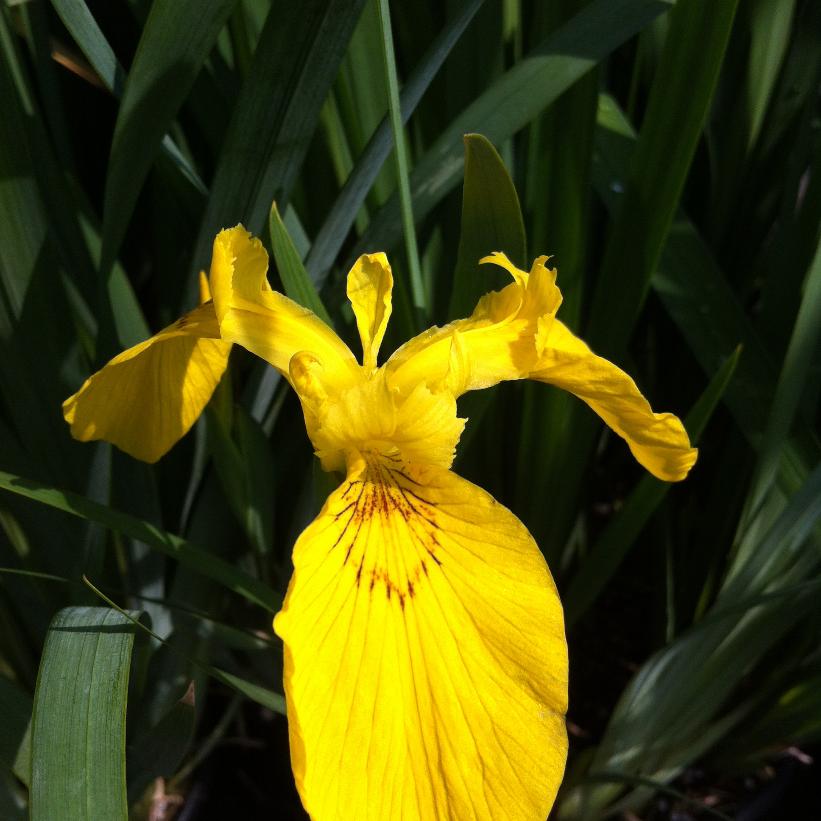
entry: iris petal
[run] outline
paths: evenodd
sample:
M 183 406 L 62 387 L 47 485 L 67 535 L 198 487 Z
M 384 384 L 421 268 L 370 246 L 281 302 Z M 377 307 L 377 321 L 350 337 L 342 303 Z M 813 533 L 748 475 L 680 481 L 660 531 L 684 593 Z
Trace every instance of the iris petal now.
M 630 376 L 609 361 L 594 354 L 586 344 L 556 319 L 551 328 L 546 348 L 538 369 L 529 375 L 531 379 L 546 382 L 573 393 L 587 403 L 603 420 L 607 425 L 626 441 L 637 461 L 658 478 L 667 481 L 679 481 L 685 477 L 697 459 L 697 449 L 691 448 L 689 438 L 680 420 L 671 413 L 655 414 Z
M 294 773 L 305 808 L 316 819 L 368 818 L 545 819 L 562 777 L 566 753 L 567 654 L 560 603 L 544 559 L 523 524 L 485 492 L 443 468 L 411 468 L 384 458 L 358 461 L 298 541 L 294 553 L 295 572 L 275 628 L 285 643 L 285 682 Z
M 360 369 L 351 351 L 329 326 L 312 312 L 281 294 L 271 289 L 266 276 L 268 257 L 259 240 L 253 239 L 243 227 L 222 231 L 215 241 L 211 286 L 216 294 L 219 289 L 224 307 L 219 323 L 223 339 L 239 344 L 267 361 L 288 378 L 290 360 L 296 354 L 303 351 L 312 354 L 323 366 L 330 388 L 339 388 L 355 379 Z
M 392 310 L 392 297 L 393 278 L 390 266 L 384 253 L 361 255 L 350 271 L 347 280 L 347 294 L 353 308 L 362 344 L 364 369 L 370 374 L 376 367 L 377 356 Z
M 186 315 L 151 338 L 121 353 L 86 381 L 80 390 L 63 402 L 63 413 L 74 437 L 82 441 L 101 439 L 111 442 L 130 455 L 147 462 L 156 462 L 189 430 L 207 404 L 227 365 L 231 345 L 219 339 L 219 330 L 213 303 L 208 302 Z
M 536 362 L 538 354 L 537 344 L 545 324 L 552 319 L 561 302 L 561 294 L 555 284 L 556 272 L 546 267 L 547 257 L 537 257 L 529 273 L 520 270 L 511 264 L 504 254 L 496 253 L 480 261 L 497 264 L 510 272 L 515 281 L 498 291 L 490 292 L 481 299 L 470 317 L 429 329 L 408 342 L 397 350 L 386 365 L 393 385 L 402 392 L 421 382 L 434 386 L 446 383 L 456 396 L 468 391 L 490 387 L 500 382 L 525 378 Z M 456 336 L 465 361 L 470 365 L 463 370 L 463 378 L 459 384 L 452 378 L 452 347 Z

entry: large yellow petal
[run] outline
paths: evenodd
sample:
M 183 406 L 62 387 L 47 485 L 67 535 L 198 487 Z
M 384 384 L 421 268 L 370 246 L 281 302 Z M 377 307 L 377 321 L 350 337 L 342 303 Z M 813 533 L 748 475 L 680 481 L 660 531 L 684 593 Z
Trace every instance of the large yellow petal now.
M 312 312 L 272 289 L 266 278 L 268 256 L 258 239 L 254 239 L 241 226 L 221 232 L 215 241 L 211 275 L 211 287 L 216 299 L 220 292 L 223 306 L 220 324 L 221 338 L 241 345 L 270 363 L 289 379 L 289 362 L 297 352 L 308 352 L 318 359 L 324 371 L 326 384 L 333 389 L 350 383 L 361 371 L 352 352 L 328 325 Z
M 683 480 L 697 459 L 697 450 L 691 447 L 688 435 L 681 422 L 675 415 L 669 413 L 655 414 L 631 377 L 612 363 L 594 354 L 587 345 L 557 319 L 553 324 L 538 368 L 530 374 L 530 378 L 555 385 L 574 394 L 583 400 L 604 420 L 607 425 L 626 441 L 637 461 L 658 478 L 667 481 Z
M 156 462 L 189 430 L 208 402 L 227 365 L 231 345 L 219 339 L 219 329 L 213 303 L 209 302 L 184 316 L 158 334 L 118 355 L 85 382 L 80 390 L 63 403 L 63 413 L 74 437 L 82 441 L 101 439 L 111 442 L 130 455 L 147 462 Z
M 370 373 L 376 368 L 377 356 L 392 310 L 391 300 L 393 283 L 392 272 L 385 253 L 379 253 L 362 255 L 350 270 L 347 280 L 347 295 L 352 305 L 363 349 L 363 366 L 366 372 Z
M 538 359 L 540 343 L 546 333 L 561 302 L 561 295 L 555 283 L 556 271 L 546 267 L 547 257 L 538 257 L 528 273 L 516 268 L 503 253 L 495 253 L 480 262 L 497 264 L 509 271 L 515 281 L 499 291 L 489 293 L 480 300 L 471 317 L 455 321 L 443 327 L 434 327 L 411 340 L 396 351 L 386 365 L 391 385 L 402 392 L 407 392 L 420 382 L 435 387 L 446 382 L 456 396 L 467 391 L 486 388 L 503 381 L 525 378 Z M 455 345 L 460 351 L 464 366 L 459 379 L 453 379 L 453 350 Z
M 318 518 L 303 532 L 294 549 L 294 573 L 285 602 L 273 625 L 285 643 L 285 680 L 293 770 L 303 803 L 313 819 L 494 819 L 544 821 L 563 775 L 566 753 L 567 653 L 560 602 L 544 559 L 524 525 L 487 493 L 443 468 L 405 468 L 384 459 L 355 462 L 342 486 L 331 494 Z

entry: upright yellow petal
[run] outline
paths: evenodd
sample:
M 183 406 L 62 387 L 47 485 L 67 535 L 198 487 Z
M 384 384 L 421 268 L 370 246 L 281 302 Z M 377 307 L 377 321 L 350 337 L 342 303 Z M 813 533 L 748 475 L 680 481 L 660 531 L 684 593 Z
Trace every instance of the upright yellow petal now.
M 158 334 L 118 355 L 85 382 L 78 392 L 63 402 L 63 412 L 74 438 L 84 441 L 105 439 L 131 455 L 146 462 L 156 462 L 189 430 L 208 402 L 227 365 L 231 345 L 219 339 L 219 329 L 213 303 L 209 302 L 184 316 Z
M 516 268 L 504 254 L 496 252 L 480 262 L 497 264 L 509 271 L 514 281 L 503 289 L 489 293 L 480 300 L 471 317 L 455 321 L 443 327 L 434 327 L 411 340 L 397 350 L 386 365 L 393 386 L 404 393 L 420 382 L 433 386 L 447 383 L 456 396 L 467 391 L 486 388 L 503 381 L 525 378 L 538 359 L 539 345 L 561 302 L 561 295 L 555 283 L 556 271 L 546 267 L 547 257 L 540 257 L 535 260 L 529 273 Z M 458 345 L 462 359 L 469 366 L 461 369 L 461 379 L 455 380 L 453 370 L 453 346 Z
M 228 229 L 224 229 L 218 233 L 214 240 L 210 273 L 210 289 L 213 295 L 217 319 L 221 323 L 230 305 L 233 285 L 235 280 L 260 290 L 271 291 L 266 275 L 268 264 L 268 256 L 260 240 L 254 237 L 241 225 Z
M 335 388 L 349 383 L 360 371 L 354 355 L 330 327 L 312 312 L 272 289 L 267 279 L 268 256 L 262 245 L 240 226 L 220 233 L 214 243 L 214 255 L 211 272 L 211 288 L 215 295 L 221 293 L 220 331 L 224 340 L 237 343 L 269 362 L 289 379 L 289 362 L 297 352 L 308 352 L 318 359 L 326 375 L 325 380 L 330 387 Z
M 285 682 L 293 769 L 303 804 L 316 821 L 339 819 L 493 819 L 543 821 L 551 807 L 563 773 L 566 754 L 567 655 L 561 606 L 545 561 L 523 524 L 485 492 L 444 468 L 412 468 L 384 459 L 354 463 L 344 484 L 330 496 L 318 518 L 303 532 L 294 549 L 295 572 L 275 627 L 285 644 Z
M 212 296 L 208 277 L 203 270 L 199 272 L 199 282 L 200 304 L 203 304 L 213 299 Z
M 691 447 L 688 435 L 680 420 L 671 413 L 655 414 L 631 377 L 612 363 L 594 354 L 587 345 L 557 319 L 552 325 L 545 350 L 537 369 L 530 374 L 530 378 L 555 385 L 576 395 L 588 404 L 604 421 L 607 425 L 626 441 L 637 461 L 658 478 L 667 481 L 683 480 L 697 459 L 697 450 Z
M 369 373 L 375 370 L 378 352 L 392 311 L 392 303 L 391 299 L 393 283 L 392 272 L 385 253 L 367 254 L 360 256 L 348 274 L 347 283 L 347 295 L 352 305 L 363 349 L 363 368 Z

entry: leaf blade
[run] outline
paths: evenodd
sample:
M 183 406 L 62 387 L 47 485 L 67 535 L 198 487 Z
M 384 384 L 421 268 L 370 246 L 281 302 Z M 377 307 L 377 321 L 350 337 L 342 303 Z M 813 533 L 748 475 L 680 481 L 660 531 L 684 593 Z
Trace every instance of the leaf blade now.
M 280 601 L 278 596 L 264 584 L 217 557 L 203 551 L 181 538 L 161 530 L 148 522 L 96 503 L 89 499 L 69 491 L 62 491 L 0 470 L 0 488 L 42 503 L 87 520 L 96 522 L 148 545 L 175 559 L 185 566 L 213 579 L 255 604 L 273 613 L 279 609 Z
M 134 628 L 130 621 L 115 611 L 105 608 L 73 607 L 59 611 L 52 622 L 42 657 L 35 696 L 32 738 L 32 777 L 30 807 L 32 821 L 67 817 L 92 821 L 126 821 L 128 813 L 125 778 L 125 714 Z

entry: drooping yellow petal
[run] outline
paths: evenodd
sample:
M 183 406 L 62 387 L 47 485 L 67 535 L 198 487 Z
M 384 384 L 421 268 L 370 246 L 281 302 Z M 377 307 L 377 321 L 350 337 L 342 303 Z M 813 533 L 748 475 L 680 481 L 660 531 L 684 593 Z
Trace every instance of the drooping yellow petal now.
M 378 352 L 392 311 L 391 299 L 393 283 L 392 272 L 385 253 L 367 254 L 360 256 L 348 274 L 347 283 L 347 295 L 352 305 L 363 349 L 363 368 L 369 373 L 375 370 Z
M 544 353 L 537 369 L 530 374 L 530 378 L 555 385 L 576 395 L 588 404 L 612 430 L 625 439 L 637 461 L 658 478 L 667 481 L 683 480 L 697 459 L 697 450 L 691 447 L 688 435 L 681 422 L 675 415 L 669 413 L 655 414 L 631 377 L 612 363 L 594 354 L 587 345 L 557 319 L 552 325 Z
M 404 467 L 386 459 L 355 462 L 342 486 L 330 496 L 318 518 L 303 532 L 294 549 L 295 573 L 275 628 L 285 644 L 285 680 L 293 770 L 302 801 L 316 821 L 339 819 L 498 819 L 543 821 L 552 804 L 563 773 L 567 744 L 564 720 L 567 691 L 567 655 L 561 606 L 544 559 L 523 524 L 485 492 L 445 469 Z
M 63 413 L 74 437 L 82 441 L 101 439 L 111 442 L 130 455 L 147 462 L 156 462 L 189 430 L 208 402 L 226 367 L 231 345 L 219 339 L 219 329 L 213 303 L 209 302 L 184 316 L 158 334 L 118 355 L 85 382 L 80 390 L 63 403 Z
M 555 283 L 556 271 L 546 267 L 547 257 L 540 257 L 535 260 L 529 273 L 517 269 L 504 254 L 496 253 L 480 261 L 499 265 L 510 272 L 514 281 L 503 289 L 489 293 L 480 300 L 471 317 L 455 321 L 441 328 L 435 327 L 419 335 L 398 349 L 386 364 L 392 385 L 401 391 L 407 391 L 420 382 L 433 386 L 446 382 L 457 396 L 467 391 L 489 387 L 501 381 L 525 378 L 538 359 L 539 346 L 561 302 L 561 295 Z M 456 343 L 461 351 L 463 362 L 467 364 L 459 381 L 453 378 L 453 347 Z
M 245 228 L 238 227 L 221 232 L 215 241 L 210 285 L 215 294 L 221 290 L 223 309 L 220 324 L 221 338 L 241 345 L 270 363 L 289 379 L 289 361 L 298 352 L 309 352 L 322 364 L 327 384 L 334 388 L 347 384 L 360 372 L 356 359 L 348 347 L 324 321 L 311 312 L 271 288 L 266 276 L 268 261 L 267 254 L 259 241 L 251 238 Z

